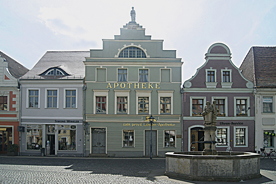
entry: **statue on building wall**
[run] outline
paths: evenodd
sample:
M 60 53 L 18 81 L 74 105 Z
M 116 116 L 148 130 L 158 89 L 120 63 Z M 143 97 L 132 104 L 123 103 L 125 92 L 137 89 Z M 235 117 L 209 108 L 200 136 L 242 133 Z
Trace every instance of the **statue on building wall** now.
M 136 13 L 134 9 L 134 7 L 132 7 L 132 9 L 130 13 L 131 17 L 131 22 L 135 22 Z

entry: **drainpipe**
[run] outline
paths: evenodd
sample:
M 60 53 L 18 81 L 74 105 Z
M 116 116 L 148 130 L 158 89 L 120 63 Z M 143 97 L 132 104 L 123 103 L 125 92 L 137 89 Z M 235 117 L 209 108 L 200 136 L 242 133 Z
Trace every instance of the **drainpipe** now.
M 85 82 L 84 80 L 83 89 L 83 157 L 87 156 L 85 155 L 86 147 L 86 136 L 87 128 L 87 124 L 85 120 L 86 120 L 86 115 L 85 117 L 86 111 L 86 91 L 87 87 L 85 83 Z
M 18 81 L 18 86 L 19 94 L 19 98 L 18 102 L 19 104 L 18 109 L 19 107 L 18 112 L 18 114 L 19 118 L 18 116 L 19 126 L 23 125 L 22 124 L 21 121 L 21 117 L 22 101 L 22 90 L 19 80 Z M 22 140 L 22 133 L 20 130 L 19 135 L 19 155 L 21 155 L 21 150 L 22 148 L 21 144 L 22 144 L 21 138 Z
M 183 130 L 184 132 L 183 127 L 184 127 L 183 124 L 183 114 L 184 106 L 183 108 L 184 104 L 183 100 L 184 98 L 184 89 L 182 87 L 181 85 L 181 91 L 180 89 L 181 97 L 181 123 L 180 121 L 181 125 L 180 128 L 181 126 L 181 152 L 183 152 L 183 144 L 184 140 L 183 142 L 184 137 L 184 133 Z

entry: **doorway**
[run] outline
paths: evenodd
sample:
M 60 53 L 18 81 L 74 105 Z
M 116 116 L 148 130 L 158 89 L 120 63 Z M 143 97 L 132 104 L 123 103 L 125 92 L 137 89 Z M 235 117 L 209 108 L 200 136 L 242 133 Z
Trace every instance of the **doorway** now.
M 1 127 L 0 130 L 0 154 L 7 154 L 7 150 L 9 144 L 10 146 L 12 143 L 12 128 Z
M 47 144 L 47 149 L 48 147 L 47 151 L 47 155 L 55 155 L 55 135 L 48 135 Z
M 191 136 L 190 141 L 191 139 L 191 143 L 190 146 L 191 144 L 190 150 L 193 151 L 203 151 L 204 149 L 204 142 L 203 144 L 204 138 L 204 132 L 203 128 L 199 127 L 195 127 L 197 128 L 192 128 L 191 130 L 191 134 L 190 134 Z
M 151 136 L 151 132 L 150 130 L 146 130 L 145 133 L 145 155 L 146 157 L 150 157 L 150 152 Z M 156 130 L 152 130 L 152 156 L 154 156 L 152 157 L 157 156 L 157 132 Z
M 106 152 L 106 129 L 104 128 L 92 128 L 92 154 L 105 154 Z

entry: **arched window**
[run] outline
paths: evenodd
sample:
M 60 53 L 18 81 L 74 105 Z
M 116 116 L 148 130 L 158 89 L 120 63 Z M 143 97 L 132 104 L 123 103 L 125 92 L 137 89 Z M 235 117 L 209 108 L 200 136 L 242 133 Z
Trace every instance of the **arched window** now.
M 127 48 L 126 48 L 120 52 L 119 57 L 120 58 L 146 58 L 146 53 L 145 55 L 144 51 L 139 48 L 135 47 L 129 47 Z
M 59 68 L 55 67 L 53 68 L 51 68 L 47 70 L 41 74 L 39 75 L 42 76 L 50 76 L 48 77 L 52 76 L 57 77 L 55 76 L 60 77 L 66 76 L 70 75 L 66 73 L 66 72 Z

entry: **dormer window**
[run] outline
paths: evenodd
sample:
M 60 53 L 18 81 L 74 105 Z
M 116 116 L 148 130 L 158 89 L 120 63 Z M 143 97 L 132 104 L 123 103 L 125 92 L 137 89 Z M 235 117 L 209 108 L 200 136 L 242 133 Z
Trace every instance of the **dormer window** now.
M 128 47 L 126 48 L 120 52 L 119 57 L 120 58 L 146 58 L 146 55 L 142 49 L 135 47 Z
M 63 70 L 57 67 L 53 67 L 55 68 L 51 68 L 47 70 L 41 74 L 40 75 L 40 76 L 49 77 L 61 77 L 70 75 L 68 74 Z

